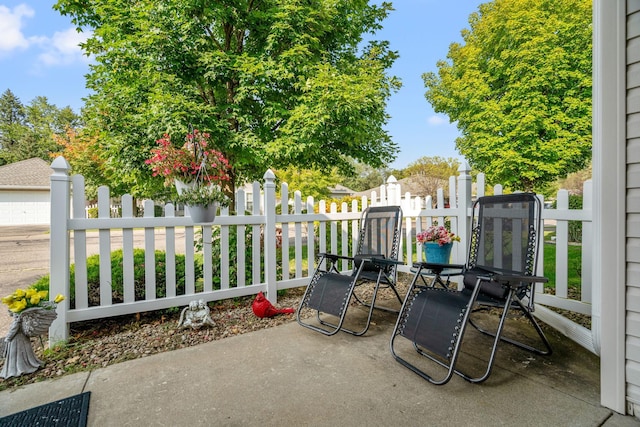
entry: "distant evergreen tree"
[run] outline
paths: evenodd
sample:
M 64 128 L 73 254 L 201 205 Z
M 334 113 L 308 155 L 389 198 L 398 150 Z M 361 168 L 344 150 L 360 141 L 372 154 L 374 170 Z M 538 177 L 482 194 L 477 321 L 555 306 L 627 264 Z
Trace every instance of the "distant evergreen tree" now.
M 24 106 L 11 90 L 7 89 L 0 97 L 0 166 L 10 162 L 4 160 L 4 154 L 17 145 L 22 138 L 26 129 L 25 124 L 26 114 Z
M 53 135 L 63 135 L 68 127 L 78 127 L 81 123 L 80 116 L 76 115 L 69 106 L 60 109 L 49 103 L 46 97 L 38 95 L 27 107 L 15 96 L 11 90 L 7 89 L 0 97 L 0 165 L 11 163 L 35 157 L 41 158 L 47 161 L 51 160 L 50 154 L 59 150 Z

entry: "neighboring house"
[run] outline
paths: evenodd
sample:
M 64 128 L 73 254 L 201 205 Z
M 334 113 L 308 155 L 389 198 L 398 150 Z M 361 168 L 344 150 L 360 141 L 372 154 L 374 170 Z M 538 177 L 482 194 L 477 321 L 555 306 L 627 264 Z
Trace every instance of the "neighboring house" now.
M 355 192 L 349 188 L 344 186 L 340 184 L 338 184 L 333 187 L 329 187 L 330 194 L 329 197 L 333 199 L 341 199 L 344 197 L 352 196 L 356 193 Z
M 356 194 L 354 191 L 342 185 L 338 184 L 333 187 L 329 187 L 329 198 L 334 199 L 339 199 Z M 247 209 L 251 210 L 253 207 L 253 200 L 254 196 L 253 191 L 253 184 L 248 183 L 240 187 L 245 193 L 245 201 Z M 294 195 L 290 193 L 289 197 L 291 198 Z
M 434 192 L 438 188 L 446 188 L 448 183 L 447 180 L 435 178 L 427 178 L 425 179 L 419 176 L 411 176 L 398 180 L 392 175 L 387 180 L 385 185 L 388 186 L 389 183 L 396 183 L 399 185 L 402 192 L 401 197 L 403 197 L 406 193 L 424 198 L 429 194 L 424 190 L 427 188 L 433 188 Z M 353 196 L 358 197 L 366 196 L 368 199 L 372 199 L 372 194 L 374 191 L 378 197 L 382 190 L 380 186 L 363 191 L 353 193 Z M 448 198 L 448 194 L 445 194 L 445 198 Z M 432 202 L 435 203 L 435 198 Z
M 49 163 L 39 158 L 33 158 L 6 165 L 0 167 L 0 226 L 13 225 L 23 225 L 50 224 L 50 177 L 52 170 Z

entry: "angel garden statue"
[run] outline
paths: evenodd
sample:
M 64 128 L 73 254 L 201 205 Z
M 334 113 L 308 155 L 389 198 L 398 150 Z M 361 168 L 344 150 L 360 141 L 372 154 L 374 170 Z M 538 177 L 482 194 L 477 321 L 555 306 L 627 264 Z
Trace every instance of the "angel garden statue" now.
M 5 379 L 11 377 L 34 372 L 44 363 L 36 357 L 32 347 L 30 338 L 42 335 L 48 332 L 48 329 L 57 316 L 56 309 L 57 303 L 65 298 L 59 294 L 54 301 L 45 301 L 49 291 L 43 290 L 39 291 L 33 288 L 27 290 L 19 289 L 11 295 L 1 299 L 8 306 L 10 314 L 13 318 L 8 334 L 5 338 L 4 363 L 0 376 Z
M 184 328 L 189 327 L 196 330 L 204 326 L 216 326 L 210 316 L 210 310 L 205 301 L 201 299 L 197 301 L 191 301 L 188 307 L 185 307 L 181 313 L 180 319 L 178 325 L 178 327 Z

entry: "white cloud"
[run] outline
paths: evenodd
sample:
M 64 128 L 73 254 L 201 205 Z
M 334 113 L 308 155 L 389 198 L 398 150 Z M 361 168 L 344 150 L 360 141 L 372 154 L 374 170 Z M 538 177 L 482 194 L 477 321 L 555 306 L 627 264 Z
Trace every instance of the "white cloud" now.
M 29 18 L 34 16 L 34 10 L 27 5 L 21 4 L 12 9 L 0 4 L 0 53 L 7 53 L 19 49 L 27 49 L 31 44 L 30 40 L 25 37 L 22 31 L 22 24 L 23 18 Z
M 38 61 L 43 65 L 48 67 L 52 66 L 65 65 L 80 61 L 86 61 L 87 59 L 82 52 L 79 44 L 85 42 L 91 34 L 83 32 L 79 34 L 74 28 L 70 28 L 64 31 L 55 32 L 52 38 L 44 38 L 38 42 L 44 51 L 38 55 Z
M 448 124 L 448 119 L 442 116 L 434 115 L 427 117 L 427 122 L 429 125 L 438 126 L 445 124 Z
M 0 4 L 0 57 L 8 55 L 18 50 L 29 52 L 23 52 L 32 58 L 33 67 L 29 72 L 39 74 L 45 68 L 70 65 L 79 62 L 89 62 L 89 60 L 82 52 L 79 44 L 85 41 L 91 36 L 91 32 L 78 33 L 73 26 L 65 30 L 55 32 L 53 36 L 41 35 L 26 36 L 23 31 L 24 21 L 35 16 L 34 9 L 24 4 L 20 4 L 12 9 Z

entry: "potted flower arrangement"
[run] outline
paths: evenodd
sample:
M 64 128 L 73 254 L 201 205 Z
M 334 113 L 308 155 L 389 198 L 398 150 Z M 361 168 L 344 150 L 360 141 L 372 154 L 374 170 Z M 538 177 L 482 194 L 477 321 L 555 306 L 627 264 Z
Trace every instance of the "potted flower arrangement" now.
M 416 237 L 418 243 L 422 245 L 425 256 L 426 262 L 445 264 L 449 262 L 451 250 L 454 241 L 460 242 L 460 237 L 449 230 L 444 226 L 433 225 L 435 226 L 430 226 L 425 230 L 418 233 Z
M 5 340 L 6 346 L 4 354 L 5 360 L 0 377 L 6 378 L 36 371 L 43 364 L 35 355 L 30 338 L 42 335 L 47 332 L 51 324 L 57 318 L 56 308 L 58 303 L 64 300 L 64 295 L 59 295 L 52 301 L 47 300 L 48 290 L 39 290 L 34 287 L 24 289 L 18 289 L 12 294 L 2 298 L 2 303 L 7 305 L 13 320 Z
M 14 314 L 19 314 L 27 309 L 37 307 L 50 310 L 54 310 L 58 303 L 64 300 L 64 296 L 60 294 L 52 301 L 47 301 L 48 291 L 46 290 L 37 290 L 34 286 L 26 289 L 18 289 L 12 294 L 2 298 L 2 303 L 8 306 L 9 311 Z
M 175 185 L 178 195 L 174 202 L 186 205 L 194 223 L 208 223 L 213 221 L 217 206 L 228 206 L 230 199 L 223 193 L 221 185 L 230 180 L 229 172 L 230 168 L 229 162 L 221 152 L 212 148 L 209 141 L 210 135 L 196 129 L 186 135 L 183 145 L 179 147 L 172 143 L 170 135 L 166 134 L 157 141 L 158 147 L 151 150 L 151 157 L 145 161 L 152 168 L 153 176 L 165 176 L 165 185 Z
M 175 198 L 176 203 L 184 204 L 188 207 L 190 216 L 195 224 L 208 223 L 213 222 L 218 206 L 229 206 L 229 198 L 223 193 L 218 185 L 197 183 L 196 182 L 195 186 L 187 188 Z

